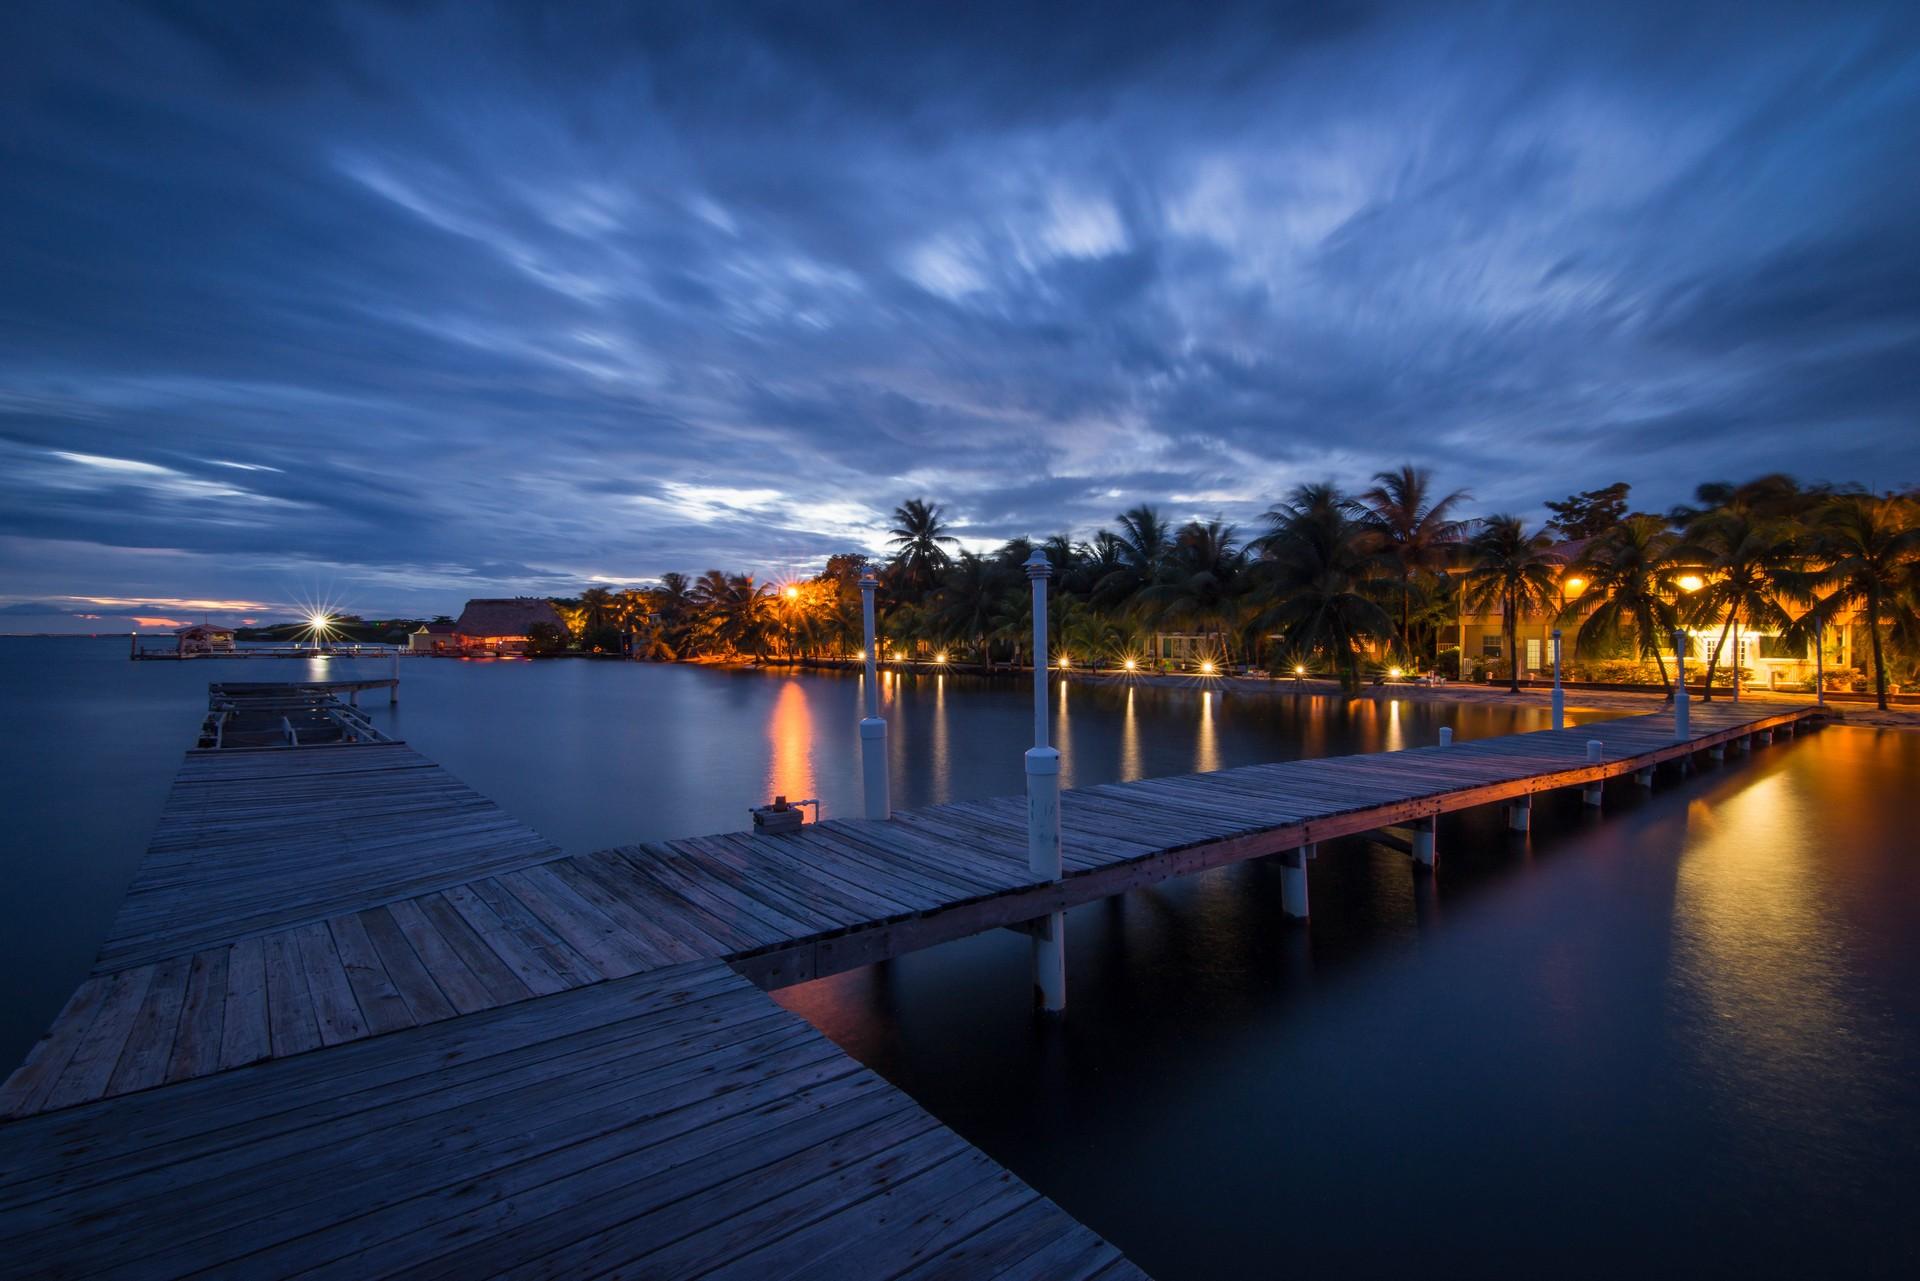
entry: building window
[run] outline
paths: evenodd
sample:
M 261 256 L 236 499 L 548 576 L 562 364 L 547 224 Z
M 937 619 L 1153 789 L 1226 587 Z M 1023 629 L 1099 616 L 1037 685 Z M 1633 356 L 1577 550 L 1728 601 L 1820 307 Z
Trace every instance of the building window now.
M 1484 634 L 1482 638 L 1481 656 L 1488 658 L 1499 658 L 1502 653 L 1502 639 L 1498 633 Z

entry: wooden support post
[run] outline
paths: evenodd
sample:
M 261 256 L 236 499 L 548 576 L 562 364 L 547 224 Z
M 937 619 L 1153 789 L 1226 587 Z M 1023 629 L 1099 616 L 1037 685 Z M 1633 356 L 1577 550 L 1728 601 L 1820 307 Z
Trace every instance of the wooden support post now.
M 1317 854 L 1316 846 L 1310 844 L 1281 853 L 1282 877 L 1282 911 L 1288 918 L 1304 922 L 1309 919 L 1307 861 Z
M 1519 832 L 1529 831 L 1532 802 L 1531 794 L 1509 801 L 1507 809 L 1509 830 Z
M 1650 790 L 1654 785 L 1654 771 L 1652 766 L 1635 772 L 1635 781 L 1641 786 Z
M 1064 912 L 1055 912 L 1034 922 L 1039 928 L 1030 930 L 1034 963 L 1034 996 L 1036 1009 L 1048 1013 L 1062 1013 L 1066 1006 L 1066 982 L 1064 952 Z
M 1760 731 L 1759 739 L 1762 746 L 1771 746 L 1773 739 L 1773 730 L 1771 728 Z
M 1439 729 L 1439 746 L 1444 747 L 1448 747 L 1452 745 L 1454 735 L 1452 727 L 1444 726 Z
M 1603 783 L 1599 780 L 1595 780 L 1582 788 L 1582 802 L 1589 807 L 1599 808 L 1603 802 Z M 1591 739 L 1586 742 L 1587 761 L 1591 764 L 1597 764 L 1601 761 L 1604 749 L 1602 740 Z
M 1029 871 L 1036 878 L 1057 882 L 1063 871 L 1059 798 L 1059 753 L 1049 746 L 1047 581 L 1053 570 L 1044 552 L 1036 548 L 1024 566 L 1032 588 L 1032 624 L 1034 663 L 1034 747 L 1024 754 L 1024 769 L 1027 784 Z M 1064 915 L 1056 912 L 1051 916 L 1046 938 L 1035 937 L 1033 944 L 1035 987 L 1041 1010 L 1055 1014 L 1065 1009 Z
M 389 688 L 389 706 L 397 705 L 398 697 L 399 671 L 399 650 L 397 646 L 392 650 L 390 671 L 391 681 Z
M 1437 818 L 1415 820 L 1412 830 L 1412 847 L 1413 867 L 1415 871 L 1431 871 L 1435 868 L 1437 859 L 1436 838 Z

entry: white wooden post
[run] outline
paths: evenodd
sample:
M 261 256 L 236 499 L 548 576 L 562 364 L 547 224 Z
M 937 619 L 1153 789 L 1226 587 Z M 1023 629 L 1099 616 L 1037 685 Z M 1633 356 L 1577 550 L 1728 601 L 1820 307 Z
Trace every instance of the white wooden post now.
M 1415 871 L 1434 870 L 1437 856 L 1436 837 L 1437 818 L 1417 819 L 1413 825 L 1412 853 Z
M 1686 682 L 1686 638 L 1683 630 L 1677 628 L 1673 633 L 1676 663 L 1675 702 L 1675 741 L 1687 741 L 1690 737 L 1690 710 Z
M 1307 862 L 1317 855 L 1317 846 L 1311 844 L 1283 852 L 1280 856 L 1282 868 L 1282 902 L 1283 914 L 1292 920 L 1307 921 L 1309 917 Z
M 1444 747 L 1451 747 L 1453 740 L 1453 729 L 1449 726 L 1442 726 L 1439 731 L 1439 746 Z
M 1530 794 L 1511 801 L 1508 806 L 1508 826 L 1510 830 L 1518 832 L 1529 831 L 1532 802 L 1532 798 Z
M 1824 707 L 1824 667 L 1823 661 L 1824 639 L 1824 624 L 1816 624 L 1816 700 L 1817 706 Z
M 890 792 L 886 724 L 878 709 L 878 674 L 875 614 L 875 594 L 879 579 L 871 565 L 862 571 L 859 584 L 862 600 L 865 671 L 866 717 L 859 722 L 865 818 L 884 821 L 890 819 Z
M 1049 745 L 1047 582 L 1053 570 L 1044 552 L 1036 548 L 1024 566 L 1031 583 L 1034 669 L 1034 746 L 1025 753 L 1024 762 L 1028 800 L 1029 865 L 1032 876 L 1043 881 L 1057 881 L 1063 873 L 1059 805 L 1059 753 Z M 1041 1009 L 1055 1013 L 1065 1009 L 1064 912 L 1053 912 L 1033 938 L 1036 997 Z
M 1603 782 L 1596 780 L 1583 787 L 1582 794 L 1583 803 L 1592 807 L 1601 807 L 1603 799 Z M 1586 744 L 1587 761 L 1591 764 L 1600 764 L 1603 753 L 1603 741 L 1596 739 L 1589 739 Z
M 1553 684 L 1551 700 L 1552 714 L 1552 728 L 1558 730 L 1565 729 L 1565 703 L 1562 685 L 1562 633 L 1558 628 L 1551 633 L 1553 672 Z

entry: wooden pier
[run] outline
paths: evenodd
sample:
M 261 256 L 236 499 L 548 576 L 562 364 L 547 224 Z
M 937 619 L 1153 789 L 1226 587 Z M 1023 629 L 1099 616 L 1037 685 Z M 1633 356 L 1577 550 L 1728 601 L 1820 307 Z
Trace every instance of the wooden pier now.
M 1305 917 L 1305 858 L 1322 840 L 1409 826 L 1418 863 L 1434 861 L 1437 817 L 1472 806 L 1504 803 L 1519 826 L 1535 793 L 1600 785 L 1792 730 L 1815 709 L 1696 708 L 1685 742 L 1668 714 L 1393 753 L 1291 762 L 1063 792 L 1064 876 L 1044 883 L 1027 871 L 1025 805 L 1018 798 L 939 805 L 878 821 L 835 819 L 781 835 L 731 834 L 564 855 L 401 743 L 190 752 L 143 867 L 89 978 L 1 1093 L 0 1189 L 0 1253 L 52 1275 L 175 1275 L 211 1267 L 250 1276 L 317 1268 L 349 1275 L 634 1271 L 650 1275 L 1137 1275 L 1112 1249 L 757 993 L 1004 925 L 1020 929 L 1063 909 L 1191 872 L 1270 854 L 1291 860 Z

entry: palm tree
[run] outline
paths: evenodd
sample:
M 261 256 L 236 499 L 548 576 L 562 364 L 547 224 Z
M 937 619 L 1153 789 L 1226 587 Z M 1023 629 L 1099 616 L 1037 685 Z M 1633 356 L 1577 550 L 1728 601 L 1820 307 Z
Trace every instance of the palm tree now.
M 1270 531 L 1255 542 L 1263 557 L 1256 566 L 1264 581 L 1259 594 L 1264 607 L 1253 623 L 1258 632 L 1276 631 L 1283 648 L 1298 653 L 1317 652 L 1325 655 L 1340 674 L 1344 688 L 1359 686 L 1358 656 L 1364 641 L 1392 634 L 1392 621 L 1366 589 L 1376 550 L 1371 535 L 1355 517 L 1352 504 L 1330 484 L 1301 485 L 1265 515 Z
M 1688 611 L 1695 622 L 1709 624 L 1724 617 L 1719 638 L 1708 657 L 1703 701 L 1711 701 L 1716 667 L 1731 632 L 1733 661 L 1732 698 L 1738 702 L 1740 690 L 1740 623 L 1778 632 L 1788 628 L 1792 620 L 1780 603 L 1781 597 L 1804 595 L 1797 543 L 1790 528 L 1780 521 L 1763 519 L 1742 502 L 1700 513 L 1689 526 L 1686 545 L 1672 549 L 1674 561 L 1696 564 L 1704 581 L 1689 603 Z
M 602 586 L 594 586 L 583 590 L 579 598 L 584 629 L 596 629 L 609 622 L 616 609 L 616 602 L 612 592 Z
M 1379 536 L 1385 557 L 1391 562 L 1399 580 L 1399 642 L 1403 657 L 1413 658 L 1412 622 L 1415 580 L 1443 569 L 1462 538 L 1467 525 L 1451 515 L 1456 507 L 1471 496 L 1461 489 L 1433 499 L 1431 472 L 1408 463 L 1393 471 L 1380 471 L 1373 476 L 1375 484 L 1359 496 L 1367 511 L 1366 522 Z
M 1463 607 L 1486 613 L 1497 604 L 1501 614 L 1503 642 L 1510 661 L 1510 692 L 1518 692 L 1520 664 L 1517 633 L 1519 616 L 1526 612 L 1545 612 L 1556 600 L 1555 572 L 1560 560 L 1550 551 L 1551 539 L 1544 531 L 1528 531 L 1520 517 L 1503 513 L 1487 517 L 1468 543 L 1469 565 L 1465 572 Z
M 1578 563 L 1588 583 L 1585 592 L 1562 609 L 1562 616 L 1586 616 L 1575 638 L 1575 653 L 1604 637 L 1615 636 L 1630 628 L 1640 657 L 1654 657 L 1663 684 L 1672 690 L 1659 646 L 1670 639 L 1680 620 L 1676 606 L 1678 568 L 1671 555 L 1675 543 L 1660 516 L 1632 515 L 1589 542 Z
M 1920 523 L 1911 504 L 1897 498 L 1844 495 L 1833 500 L 1820 513 L 1811 535 L 1812 548 L 1822 567 L 1815 574 L 1816 585 L 1832 589 L 1801 622 L 1822 630 L 1846 607 L 1861 610 L 1870 639 L 1878 708 L 1888 709 L 1888 695 L 1882 627 L 1889 626 L 1901 638 L 1920 634 L 1920 601 L 1915 598 L 1920 585 Z
M 950 564 L 950 557 L 944 546 L 957 544 L 958 540 L 946 533 L 947 527 L 942 507 L 920 498 L 906 500 L 894 510 L 889 542 L 894 548 L 893 565 L 907 586 L 916 594 L 922 594 L 933 586 L 940 572 Z
M 691 590 L 691 597 L 700 615 L 701 628 L 711 642 L 724 652 L 751 652 L 757 657 L 762 655 L 767 634 L 769 591 L 766 585 L 756 583 L 751 575 L 738 574 L 730 575 L 716 569 L 703 574 Z
M 935 604 L 934 621 L 943 638 L 963 641 L 975 649 L 981 662 L 991 668 L 990 637 L 996 628 L 1011 581 L 998 561 L 981 557 L 970 551 L 963 551 L 943 576 Z
M 1216 520 L 1204 524 L 1195 521 L 1182 528 L 1164 562 L 1161 580 L 1144 588 L 1134 597 L 1140 609 L 1154 618 L 1182 630 L 1219 633 L 1227 639 L 1228 659 L 1244 613 L 1246 551 L 1239 544 L 1236 527 Z
M 1173 541 L 1165 520 L 1157 509 L 1143 504 L 1120 514 L 1116 519 L 1120 527 L 1114 536 L 1114 548 L 1119 564 L 1095 584 L 1094 593 L 1104 605 L 1117 606 L 1129 600 L 1139 591 L 1153 582 L 1159 574 Z

